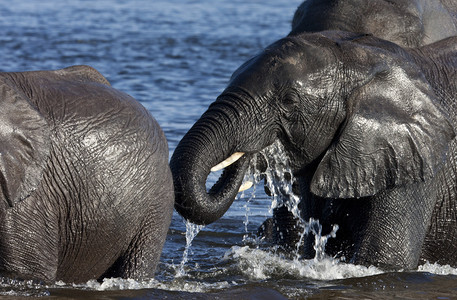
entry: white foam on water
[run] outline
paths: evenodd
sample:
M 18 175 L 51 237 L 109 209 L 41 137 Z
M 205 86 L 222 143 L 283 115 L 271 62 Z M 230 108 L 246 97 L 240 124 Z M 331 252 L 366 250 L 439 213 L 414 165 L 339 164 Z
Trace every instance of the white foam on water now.
M 89 281 L 85 284 L 78 285 L 76 284 L 71 285 L 71 287 L 89 289 L 97 291 L 124 290 L 154 289 L 160 289 L 169 291 L 196 292 L 203 293 L 213 289 L 221 289 L 233 286 L 233 284 L 225 281 L 215 283 L 211 283 L 188 280 L 174 280 L 171 282 L 161 282 L 155 279 L 153 279 L 142 281 L 138 281 L 133 279 L 111 278 L 105 278 L 101 283 L 94 280 Z
M 355 278 L 377 275 L 385 272 L 373 266 L 368 267 L 341 262 L 337 259 L 326 256 L 320 259 L 315 258 L 308 260 L 289 259 L 273 252 L 247 246 L 234 246 L 221 259 L 230 261 L 235 266 L 236 270 L 248 279 L 254 281 L 283 278 L 292 278 L 296 280 L 317 280 L 328 281 L 340 279 Z M 49 289 L 62 288 L 71 288 L 98 291 L 157 289 L 168 291 L 191 292 L 203 293 L 230 288 L 243 283 L 224 281 L 210 283 L 195 279 L 183 277 L 163 282 L 156 279 L 140 280 L 116 278 L 105 278 L 101 283 L 94 280 L 81 284 L 69 284 L 59 281 L 52 285 L 45 285 L 2 278 L 0 295 L 22 297 L 35 296 L 50 296 Z M 457 268 L 444 265 L 426 263 L 417 269 L 418 272 L 426 272 L 438 275 L 457 275 Z
M 242 247 L 234 246 L 225 255 L 223 259 L 235 261 L 239 269 L 243 274 L 251 279 L 260 280 L 264 280 L 272 278 L 292 277 L 298 279 L 331 280 L 348 278 L 369 276 L 383 273 L 383 271 L 373 266 L 367 267 L 340 262 L 339 260 L 329 257 L 318 259 L 302 260 L 285 258 L 272 252 L 259 249 L 253 249 L 247 246 Z
M 432 264 L 428 262 L 426 262 L 426 263 L 418 267 L 417 271 L 422 272 L 426 272 L 438 275 L 457 275 L 457 268 L 452 267 L 449 265 L 442 265 L 435 263 Z
M 4 277 L 0 277 L 0 296 L 28 297 L 40 297 L 49 296 L 50 294 L 48 290 L 50 286 L 31 280 L 21 280 Z
M 309 279 L 326 281 L 351 278 L 357 278 L 376 275 L 385 273 L 386 272 L 373 266 L 368 267 L 341 262 L 337 259 L 326 256 L 320 259 L 315 258 L 307 260 L 288 259 L 278 254 L 272 252 L 246 246 L 234 246 L 228 251 L 227 251 L 222 259 L 231 261 L 236 267 L 237 271 L 251 280 L 264 280 L 282 278 L 293 278 L 296 280 L 305 280 Z M 92 280 L 84 284 L 76 284 L 68 285 L 62 282 L 57 282 L 55 287 L 87 289 L 98 291 L 121 290 L 158 289 L 169 291 L 193 292 L 204 293 L 213 290 L 217 290 L 229 288 L 239 284 L 235 282 L 223 281 L 211 283 L 193 280 L 186 278 L 177 278 L 168 282 L 164 282 L 154 279 L 139 281 L 133 279 L 107 278 L 100 282 Z M 426 272 L 438 275 L 457 275 L 457 268 L 450 267 L 449 265 L 443 265 L 427 263 L 417 268 L 417 272 Z M 14 296 L 14 291 L 10 291 L 9 294 Z

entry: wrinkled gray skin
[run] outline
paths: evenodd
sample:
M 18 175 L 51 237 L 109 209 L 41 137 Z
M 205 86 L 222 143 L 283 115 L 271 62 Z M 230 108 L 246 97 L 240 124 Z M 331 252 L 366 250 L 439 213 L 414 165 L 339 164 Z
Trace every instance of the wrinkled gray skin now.
M 228 86 L 183 138 L 173 154 L 171 165 L 175 186 L 175 207 L 182 216 L 195 223 L 208 224 L 220 218 L 232 203 L 250 162 L 264 148 L 279 140 L 288 155 L 302 198 L 300 205 L 302 217 L 318 219 L 323 226 L 323 234 L 328 234 L 333 224 L 340 225 L 336 237 L 328 240 L 326 252 L 357 264 L 374 265 L 389 269 L 414 268 L 424 260 L 457 266 L 457 217 L 457 151 L 455 136 L 457 108 L 456 98 L 457 38 L 450 38 L 415 50 L 403 48 L 376 37 L 345 32 L 331 31 L 290 36 L 271 45 L 243 65 L 234 73 Z M 294 230 L 295 220 L 277 212 L 276 221 L 269 231 L 282 245 L 294 248 L 298 238 Z M 207 193 L 205 183 L 210 168 L 236 152 L 245 152 L 244 156 L 226 169 L 214 187 Z M 314 257 L 314 235 L 308 235 L 302 250 L 304 258 Z
M 303 32 L 315 32 L 327 30 L 343 30 L 353 32 L 365 33 L 397 43 L 401 46 L 416 47 L 435 42 L 448 37 L 457 35 L 457 1 L 453 0 L 307 0 L 300 5 L 296 11 L 292 23 L 292 34 Z
M 61 70 L 14 73 L 0 73 L 0 188 L 0 272 L 2 276 L 37 279 L 49 282 L 60 280 L 69 283 L 109 277 L 141 278 L 152 277 L 159 259 L 171 218 L 174 200 L 171 173 L 168 166 L 168 146 L 162 130 L 146 109 L 130 96 L 112 88 L 103 76 L 90 67 L 77 66 Z

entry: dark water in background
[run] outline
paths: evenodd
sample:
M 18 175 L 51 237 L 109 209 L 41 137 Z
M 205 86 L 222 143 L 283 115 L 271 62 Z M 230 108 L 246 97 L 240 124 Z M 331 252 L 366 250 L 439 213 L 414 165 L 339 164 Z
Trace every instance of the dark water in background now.
M 288 33 L 293 13 L 302 0 L 257 0 L 253 1 L 237 0 L 226 1 L 212 0 L 131 0 L 83 0 L 77 1 L 55 0 L 28 1 L 22 0 L 0 0 L 0 71 L 15 71 L 56 69 L 78 64 L 92 65 L 107 77 L 114 87 L 132 95 L 151 111 L 166 133 L 172 153 L 179 140 L 223 89 L 231 74 L 239 65 L 265 46 Z M 179 216 L 174 215 L 156 279 L 144 282 L 115 279 L 99 284 L 92 282 L 77 286 L 61 283 L 51 286 L 42 286 L 26 282 L 0 281 L 0 297 L 9 298 L 27 295 L 55 298 L 106 299 L 136 298 L 141 299 L 202 299 L 225 298 L 254 299 L 311 298 L 316 299 L 339 298 L 355 298 L 450 299 L 457 296 L 457 270 L 444 266 L 427 265 L 419 272 L 380 273 L 377 269 L 359 267 L 336 262 L 328 258 L 322 261 L 295 261 L 286 259 L 266 250 L 251 240 L 243 241 L 246 234 L 254 232 L 268 215 L 271 200 L 257 189 L 247 206 L 251 193 L 238 200 L 221 220 L 203 229 L 194 240 L 184 267 L 185 275 L 177 277 L 186 243 L 186 226 Z

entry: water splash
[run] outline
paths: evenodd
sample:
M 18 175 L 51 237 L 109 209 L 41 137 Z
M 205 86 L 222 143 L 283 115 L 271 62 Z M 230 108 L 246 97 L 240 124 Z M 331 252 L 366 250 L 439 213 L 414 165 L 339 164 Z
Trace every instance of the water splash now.
M 249 168 L 244 177 L 243 182 L 250 181 L 254 183 L 252 188 L 248 190 L 250 191 L 248 198 L 246 197 L 247 191 L 243 191 L 239 196 L 239 199 L 246 199 L 246 203 L 244 204 L 245 212 L 245 217 L 243 222 L 244 228 L 245 233 L 243 237 L 243 242 L 246 242 L 250 240 L 249 232 L 248 229 L 250 212 L 250 204 L 255 200 L 256 196 L 256 188 L 257 184 L 261 181 L 261 173 L 256 170 L 257 159 L 255 156 L 251 161 Z
M 183 253 L 182 260 L 175 276 L 178 277 L 182 277 L 186 274 L 185 270 L 185 266 L 188 261 L 189 252 L 192 245 L 192 242 L 197 235 L 204 227 L 204 225 L 197 225 L 192 223 L 188 221 L 186 221 L 186 245 Z
M 339 228 L 339 226 L 334 224 L 332 230 L 329 234 L 322 236 L 322 226 L 319 222 L 318 220 L 314 220 L 313 218 L 310 218 L 308 225 L 309 230 L 314 234 L 315 238 L 314 246 L 315 254 L 314 260 L 316 261 L 323 260 L 327 257 L 325 253 L 325 247 L 329 238 L 333 238 L 336 237 L 336 233 Z
M 291 260 L 271 252 L 258 249 L 253 249 L 248 246 L 239 247 L 234 245 L 223 257 L 224 260 L 231 260 L 236 262 L 236 268 L 244 275 L 253 280 L 260 280 L 288 278 L 303 279 L 330 280 L 369 276 L 383 273 L 383 271 L 372 266 L 368 267 L 340 262 L 341 261 L 328 257 L 318 260 L 314 259 L 306 260 Z
M 292 214 L 297 221 L 296 225 L 299 231 L 299 238 L 295 246 L 295 258 L 297 261 L 300 257 L 300 250 L 306 236 L 311 233 L 315 235 L 315 240 L 314 249 L 316 253 L 315 259 L 320 260 L 324 258 L 325 254 L 325 247 L 329 238 L 334 238 L 338 229 L 338 225 L 333 225 L 333 229 L 329 234 L 322 236 L 322 225 L 311 217 L 308 221 L 303 219 L 300 208 L 300 196 L 295 194 L 293 190 L 295 179 L 289 165 L 289 160 L 280 142 L 276 142 L 263 150 L 261 154 L 267 162 L 268 166 L 262 177 L 260 174 L 255 178 L 265 178 L 265 183 L 271 193 L 273 199 L 270 209 L 271 214 L 276 207 L 285 206 Z
M 50 296 L 49 288 L 51 287 L 43 283 L 32 280 L 22 280 L 4 277 L 0 277 L 0 298 L 4 299 L 2 296 L 11 297 L 25 298 L 36 297 L 43 297 Z
M 280 142 L 276 142 L 260 152 L 267 164 L 266 172 L 257 176 L 259 178 L 265 178 L 265 183 L 271 194 L 272 198 L 272 203 L 269 212 L 272 213 L 274 208 L 284 205 L 292 212 L 294 216 L 300 219 L 300 212 L 298 206 L 300 200 L 299 196 L 295 195 L 293 191 L 293 185 L 295 181 L 288 163 L 289 160 Z
M 245 218 L 243 222 L 244 226 L 244 231 L 245 233 L 243 237 L 243 241 L 245 242 L 248 240 L 249 236 L 248 226 L 249 224 L 250 206 L 251 202 L 255 199 L 255 191 L 256 193 L 255 185 L 252 189 L 252 191 L 249 197 L 245 197 L 245 193 L 244 190 L 240 196 L 240 199 L 246 198 L 246 202 L 244 206 L 245 210 Z
M 417 271 L 422 272 L 426 272 L 438 275 L 457 275 L 457 268 L 452 267 L 449 265 L 441 265 L 437 263 L 429 263 L 428 260 L 425 264 L 418 266 L 418 267 Z
M 225 253 L 222 260 L 232 262 L 232 269 L 227 269 L 222 273 L 218 270 L 208 275 L 220 279 L 215 282 L 208 282 L 193 278 L 176 278 L 170 281 L 164 281 L 157 279 L 140 280 L 116 278 L 106 278 L 101 282 L 93 280 L 80 284 L 69 284 L 59 281 L 51 285 L 40 284 L 29 281 L 22 281 L 0 277 L 0 297 L 33 297 L 52 296 L 53 290 L 69 289 L 67 290 L 103 291 L 157 289 L 168 291 L 173 291 L 205 293 L 217 290 L 230 289 L 244 282 L 227 281 L 225 274 L 235 271 L 252 280 L 262 280 L 292 278 L 305 282 L 307 279 L 327 281 L 350 278 L 356 278 L 377 275 L 385 272 L 373 266 L 368 267 L 341 262 L 328 257 L 321 260 L 291 260 L 280 256 L 272 252 L 259 249 L 253 249 L 248 246 L 234 246 Z M 426 263 L 418 267 L 417 271 L 440 275 L 457 275 L 457 269 L 446 265 Z M 98 294 L 93 297 L 103 297 Z M 377 280 L 371 284 L 377 284 Z

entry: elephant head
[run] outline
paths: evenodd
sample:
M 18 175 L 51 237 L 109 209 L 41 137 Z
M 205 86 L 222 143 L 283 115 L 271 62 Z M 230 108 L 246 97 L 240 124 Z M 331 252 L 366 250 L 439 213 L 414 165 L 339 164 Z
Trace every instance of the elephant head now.
M 404 47 L 417 47 L 435 42 L 457 34 L 455 13 L 457 9 L 457 4 L 452 1 L 430 0 L 374 0 L 370 1 L 358 0 L 306 0 L 298 7 L 293 17 L 291 35 L 303 32 L 317 32 L 327 30 L 343 30 L 353 32 L 366 33 L 393 42 Z
M 308 187 L 314 195 L 327 198 L 355 198 L 369 196 L 394 187 L 427 180 L 433 176 L 444 159 L 449 142 L 454 136 L 454 132 L 431 87 L 409 53 L 394 44 L 369 36 L 337 32 L 325 32 L 286 37 L 274 43 L 245 63 L 233 74 L 227 88 L 194 125 L 179 143 L 171 159 L 171 167 L 174 179 L 176 200 L 175 207 L 180 214 L 194 223 L 208 224 L 222 216 L 234 200 L 251 159 L 264 148 L 279 140 L 287 154 L 295 176 L 311 175 Z M 206 180 L 213 166 L 223 167 L 229 164 L 216 184 L 207 193 Z

